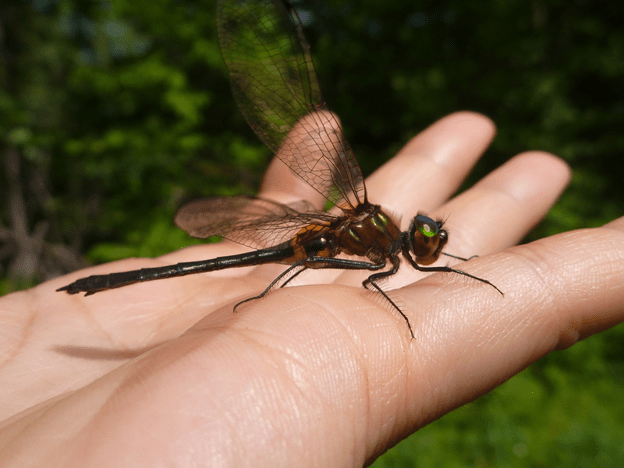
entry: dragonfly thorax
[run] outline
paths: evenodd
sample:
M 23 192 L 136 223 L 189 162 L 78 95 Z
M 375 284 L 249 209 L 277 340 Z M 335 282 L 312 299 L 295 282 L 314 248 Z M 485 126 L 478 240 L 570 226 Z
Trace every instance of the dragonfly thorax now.
M 401 231 L 394 221 L 382 211 L 378 205 L 368 205 L 367 209 L 363 210 L 356 218 L 347 218 L 336 230 L 336 243 L 340 246 L 341 251 L 349 255 L 365 256 L 376 262 L 395 252 L 397 243 L 401 237 Z

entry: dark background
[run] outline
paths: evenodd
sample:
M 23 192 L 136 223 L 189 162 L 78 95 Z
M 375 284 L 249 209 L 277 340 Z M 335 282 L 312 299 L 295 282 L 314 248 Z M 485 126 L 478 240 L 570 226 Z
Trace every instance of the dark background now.
M 1 0 L 0 15 L 0 292 L 5 294 L 84 266 L 131 256 L 157 256 L 193 242 L 171 222 L 178 204 L 192 196 L 253 193 L 271 156 L 247 126 L 233 100 L 215 36 L 213 0 L 110 0 L 98 2 L 71 0 Z M 624 140 L 624 47 L 623 10 L 618 2 L 485 0 L 481 2 L 392 0 L 326 1 L 295 2 L 303 19 L 326 101 L 338 113 L 365 176 L 391 157 L 408 139 L 442 116 L 458 110 L 474 110 L 488 115 L 497 123 L 499 134 L 467 183 L 475 181 L 517 153 L 534 148 L 562 156 L 574 169 L 573 183 L 529 240 L 573 229 L 597 226 L 623 214 L 622 191 Z M 623 417 L 621 327 L 542 360 L 489 395 L 427 427 L 376 463 L 380 466 L 613 466 L 624 463 Z

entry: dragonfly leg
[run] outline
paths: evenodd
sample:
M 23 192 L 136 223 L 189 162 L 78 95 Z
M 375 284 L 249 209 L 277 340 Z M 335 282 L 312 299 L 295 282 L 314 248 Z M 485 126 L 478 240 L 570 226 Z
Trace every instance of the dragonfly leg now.
M 351 270 L 369 270 L 373 271 L 382 269 L 387 265 L 385 260 L 379 263 L 376 263 L 358 260 L 345 259 L 329 257 L 309 257 L 305 259 L 306 266 L 317 264 L 319 266 L 309 266 L 312 268 L 325 268 Z M 320 266 L 324 264 L 325 266 Z
M 458 274 L 473 279 L 490 286 L 503 296 L 505 294 L 498 287 L 489 281 L 458 269 L 455 269 L 447 266 L 431 267 L 418 265 L 414 259 L 411 256 L 405 247 L 403 251 L 404 256 L 416 270 L 424 272 L 450 272 Z
M 312 256 L 300 260 L 289 267 L 271 282 L 267 288 L 263 292 L 256 296 L 250 297 L 238 303 L 233 307 L 235 313 L 239 306 L 247 302 L 262 298 L 272 290 L 284 277 L 288 275 L 296 268 L 302 266 L 305 267 L 296 272 L 281 285 L 282 288 L 293 279 L 308 268 L 316 268 L 312 265 L 326 264 L 326 268 L 340 269 L 371 270 L 378 270 L 385 267 L 386 262 L 378 263 L 346 259 L 342 259 L 330 257 L 320 257 Z M 320 266 L 316 266 L 318 269 Z
M 464 261 L 468 261 L 474 258 L 477 258 L 478 256 L 479 255 L 474 255 L 468 258 L 466 258 L 458 256 L 444 252 L 441 252 L 442 255 L 459 260 Z
M 290 276 L 280 287 L 281 288 L 285 287 L 288 283 L 289 283 L 300 274 L 309 268 L 305 266 Z M 288 268 L 290 269 L 286 271 L 292 270 L 292 268 Z
M 416 338 L 415 337 L 409 318 L 405 314 L 398 306 L 379 285 L 376 281 L 396 274 L 399 268 L 400 264 L 399 258 L 396 255 L 390 258 L 393 265 L 392 269 L 385 272 L 376 273 L 371 275 L 363 282 L 363 286 L 367 289 L 371 289 L 367 286 L 370 285 L 386 299 L 391 304 L 394 309 L 396 309 L 405 321 L 408 327 L 412 339 Z
M 258 299 L 262 298 L 268 294 L 283 278 L 289 274 L 295 269 L 303 265 L 304 264 L 304 268 L 297 272 L 290 278 L 288 278 L 282 287 L 306 269 L 305 264 L 308 258 L 305 258 L 295 263 L 290 266 L 270 283 L 268 287 L 263 290 L 260 294 L 243 300 L 234 305 L 233 312 L 236 313 L 239 306 L 245 303 Z

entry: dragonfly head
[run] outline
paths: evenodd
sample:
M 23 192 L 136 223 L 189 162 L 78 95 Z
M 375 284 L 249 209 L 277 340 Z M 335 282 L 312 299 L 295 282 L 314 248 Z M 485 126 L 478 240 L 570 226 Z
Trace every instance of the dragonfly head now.
M 411 249 L 415 256 L 417 264 L 426 265 L 434 263 L 439 257 L 442 250 L 448 241 L 448 235 L 446 230 L 442 229 L 443 222 L 434 220 L 422 214 L 418 214 L 412 221 L 409 230 L 409 236 L 411 244 Z

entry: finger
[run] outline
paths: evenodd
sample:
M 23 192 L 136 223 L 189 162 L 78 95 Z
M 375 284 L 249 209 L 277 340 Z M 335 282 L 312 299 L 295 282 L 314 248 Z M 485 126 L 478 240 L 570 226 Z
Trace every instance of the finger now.
M 559 197 L 570 181 L 571 171 L 568 165 L 561 159 L 548 153 L 540 152 L 527 152 L 513 158 L 465 192 L 454 198 L 436 211 L 436 215 L 446 220 L 445 225 L 449 233 L 449 243 L 446 251 L 455 255 L 468 257 L 498 251 L 517 243 L 543 218 Z
M 419 212 L 431 212 L 446 200 L 458 187 L 492 140 L 495 130 L 493 122 L 483 115 L 471 112 L 458 112 L 441 119 L 415 137 L 392 159 L 367 179 L 368 193 L 372 203 L 379 204 L 398 222 L 400 217 L 400 227 L 405 230 L 414 216 Z M 344 284 L 358 284 L 366 277 L 362 272 L 344 272 L 334 275 L 334 281 Z M 413 281 L 414 275 L 403 279 L 401 275 L 385 281 L 390 288 Z
M 400 151 L 398 155 L 370 176 L 366 182 L 371 203 L 380 204 L 390 212 L 402 215 L 404 228 L 409 224 L 409 220 L 419 211 L 430 212 L 449 198 L 456 190 L 490 143 L 495 133 L 494 123 L 485 116 L 471 112 L 458 112 L 441 119 L 415 137 Z
M 299 200 L 307 200 L 312 202 L 318 207 L 322 202 L 322 197 L 306 182 L 296 175 L 275 155 L 271 161 L 264 175 L 258 195 L 264 198 L 270 199 L 282 203 L 288 203 Z
M 320 184 L 313 187 L 286 165 L 283 161 L 291 161 L 294 168 L 302 168 L 305 172 L 312 171 L 318 174 L 319 182 L 321 174 L 332 169 L 322 166 L 324 161 L 319 155 L 324 154 L 331 159 L 332 155 L 328 155 L 327 151 L 333 151 L 334 147 L 331 143 L 332 137 L 337 132 L 342 135 L 339 119 L 336 115 L 328 111 L 316 111 L 305 116 L 291 129 L 272 161 L 264 177 L 260 192 L 261 196 L 285 203 L 302 199 L 312 202 L 318 209 L 322 209 L 326 201 L 325 187 Z M 310 161 L 313 156 L 314 160 Z
M 472 188 L 454 198 L 434 212 L 435 218 L 445 220 L 444 228 L 448 233 L 449 241 L 443 252 L 453 255 L 466 258 L 485 255 L 514 245 L 526 235 L 548 212 L 570 180 L 571 173 L 568 165 L 561 159 L 545 152 L 528 152 L 515 157 L 489 175 Z M 488 281 L 501 288 L 496 277 L 473 269 L 474 260 L 466 264 L 441 256 L 436 265 L 449 265 Z M 397 276 L 390 281 L 389 287 L 395 288 L 412 283 L 423 277 L 423 273 L 405 265 Z M 457 275 L 452 275 L 447 279 L 452 282 L 458 280 Z M 469 280 L 464 283 L 478 286 L 474 281 Z
M 600 228 L 584 229 L 564 233 L 510 249 L 510 261 L 502 264 L 502 276 L 511 294 L 510 299 L 521 314 L 526 314 L 535 328 L 541 323 L 546 327 L 540 336 L 545 339 L 548 335 L 551 344 L 558 349 L 567 348 L 578 341 L 621 322 L 624 318 L 624 232 L 624 218 L 620 218 Z M 544 304 L 534 314 L 530 307 L 539 303 Z M 522 287 L 518 288 L 517 282 L 523 282 Z

